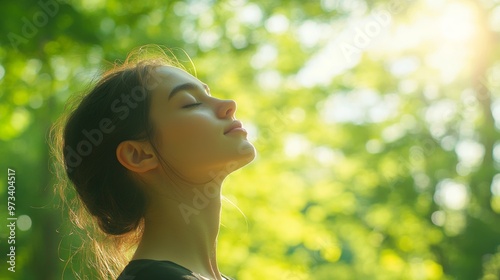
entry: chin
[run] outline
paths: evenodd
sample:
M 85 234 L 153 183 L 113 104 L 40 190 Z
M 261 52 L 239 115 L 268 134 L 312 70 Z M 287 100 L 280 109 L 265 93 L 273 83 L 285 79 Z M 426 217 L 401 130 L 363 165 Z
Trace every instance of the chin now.
M 249 142 L 248 142 L 241 144 L 238 151 L 239 155 L 239 157 L 237 161 L 238 162 L 238 166 L 236 169 L 243 167 L 251 162 L 255 159 L 256 155 L 256 150 L 254 146 Z
M 249 161 L 245 163 L 245 165 L 249 163 L 255 158 L 256 154 L 256 150 L 252 143 L 245 141 L 239 145 L 238 150 L 239 155 L 244 159 L 248 160 Z
M 243 167 L 251 162 L 252 162 L 256 155 L 256 151 L 253 145 L 249 142 L 244 141 L 238 148 L 237 154 L 226 164 L 226 170 L 230 172 L 234 171 Z
M 221 159 L 219 159 L 218 163 L 213 167 L 219 171 L 215 172 L 221 172 L 221 174 L 229 175 L 231 173 L 243 167 L 253 161 L 256 155 L 256 151 L 253 145 L 249 142 L 245 141 L 239 145 L 236 152 L 232 151 L 228 153 Z

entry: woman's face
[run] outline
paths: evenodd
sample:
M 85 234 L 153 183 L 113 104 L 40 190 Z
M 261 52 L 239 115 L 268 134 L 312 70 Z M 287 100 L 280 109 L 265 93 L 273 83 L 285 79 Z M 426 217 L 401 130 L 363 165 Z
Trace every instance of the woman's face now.
M 186 72 L 177 68 L 164 66 L 157 69 L 156 85 L 154 86 L 151 101 L 150 117 L 153 124 L 156 144 L 158 151 L 170 170 L 192 182 L 201 183 L 211 180 L 215 176 L 226 175 L 250 162 L 255 156 L 255 150 L 253 146 L 247 139 L 247 134 L 245 130 L 237 127 L 239 122 L 235 119 L 236 103 L 232 100 L 222 100 L 211 96 L 208 86 Z

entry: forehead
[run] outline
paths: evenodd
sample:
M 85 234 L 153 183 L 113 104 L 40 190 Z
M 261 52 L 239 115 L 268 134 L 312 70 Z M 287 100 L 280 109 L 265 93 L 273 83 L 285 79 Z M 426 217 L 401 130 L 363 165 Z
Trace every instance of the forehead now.
M 177 85 L 188 82 L 195 83 L 200 83 L 200 81 L 196 78 L 182 69 L 170 66 L 161 66 L 155 70 L 158 81 L 163 89 L 171 89 Z

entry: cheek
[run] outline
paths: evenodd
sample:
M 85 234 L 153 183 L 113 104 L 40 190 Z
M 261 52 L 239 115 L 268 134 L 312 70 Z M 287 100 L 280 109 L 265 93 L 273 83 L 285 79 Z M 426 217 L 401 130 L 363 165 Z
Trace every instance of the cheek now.
M 185 117 L 172 119 L 166 122 L 163 127 L 160 128 L 162 132 L 160 140 L 165 151 L 169 157 L 174 157 L 173 160 L 178 160 L 182 158 L 186 159 L 194 157 L 199 157 L 211 150 L 209 146 L 212 146 L 222 138 L 222 133 L 221 128 L 217 127 L 215 121 L 209 116 L 202 113 Z
M 181 118 L 172 121 L 169 129 L 171 133 L 176 135 L 176 139 L 180 141 L 195 140 L 201 140 L 205 137 L 216 134 L 217 128 L 214 120 L 205 114 L 200 114 L 189 116 L 190 117 Z

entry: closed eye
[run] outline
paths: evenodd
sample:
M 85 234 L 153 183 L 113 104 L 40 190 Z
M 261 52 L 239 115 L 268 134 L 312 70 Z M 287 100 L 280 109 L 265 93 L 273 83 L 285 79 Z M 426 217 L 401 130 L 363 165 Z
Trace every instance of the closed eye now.
M 193 104 L 189 104 L 182 107 L 183 108 L 190 108 L 198 106 L 202 104 L 203 103 L 191 103 Z

